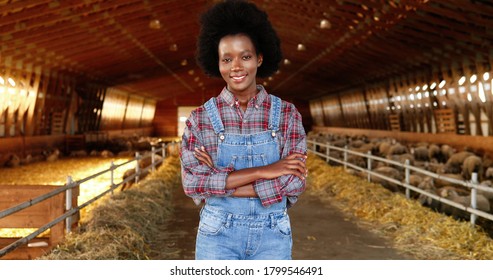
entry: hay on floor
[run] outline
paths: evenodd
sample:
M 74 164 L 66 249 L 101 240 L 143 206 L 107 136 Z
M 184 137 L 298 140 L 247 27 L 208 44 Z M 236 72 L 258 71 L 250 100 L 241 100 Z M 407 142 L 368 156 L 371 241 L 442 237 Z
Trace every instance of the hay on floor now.
M 309 176 L 307 180 L 307 191 L 318 196 L 322 199 L 334 204 L 346 213 L 362 220 L 365 226 L 392 239 L 396 248 L 412 255 L 418 259 L 470 259 L 489 260 L 493 259 L 493 240 L 478 226 L 473 227 L 469 222 L 456 220 L 450 217 L 422 206 L 416 201 L 406 199 L 404 195 L 399 193 L 394 193 L 377 184 L 371 183 L 362 178 L 351 175 L 345 172 L 343 167 L 332 167 L 316 155 L 310 154 L 307 160 L 307 164 L 309 171 Z
M 117 192 L 102 199 L 100 203 L 89 213 L 88 221 L 80 226 L 78 232 L 68 235 L 63 243 L 59 244 L 51 253 L 40 258 L 47 260 L 75 260 L 79 259 L 92 260 L 109 259 L 113 260 L 132 259 L 150 259 L 153 254 L 158 254 L 154 250 L 153 242 L 156 237 L 163 234 L 163 227 L 172 213 L 172 187 L 176 187 L 180 180 L 179 161 L 178 157 L 169 157 L 158 169 L 143 180 L 129 189 L 122 192 Z M 159 256 L 166 256 L 166 252 L 159 252 Z M 168 254 L 175 254 L 171 250 Z

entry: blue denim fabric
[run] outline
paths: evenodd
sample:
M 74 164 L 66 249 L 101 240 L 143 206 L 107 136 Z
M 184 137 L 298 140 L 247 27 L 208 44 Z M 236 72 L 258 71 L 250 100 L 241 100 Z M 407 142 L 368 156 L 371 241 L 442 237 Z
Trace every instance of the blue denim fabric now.
M 245 259 L 249 260 L 268 259 L 291 259 L 292 243 L 291 227 L 286 207 L 286 197 L 282 202 L 266 208 L 262 206 L 259 198 L 209 197 L 201 211 L 196 243 L 196 259 L 227 260 Z M 281 102 L 279 98 L 271 95 L 272 103 L 269 120 L 269 130 L 264 132 L 252 134 L 234 134 L 226 133 L 213 99 L 206 103 L 205 107 L 218 137 L 218 153 L 216 166 L 221 167 L 233 166 L 236 170 L 253 167 L 264 166 L 280 160 L 280 152 L 278 136 Z

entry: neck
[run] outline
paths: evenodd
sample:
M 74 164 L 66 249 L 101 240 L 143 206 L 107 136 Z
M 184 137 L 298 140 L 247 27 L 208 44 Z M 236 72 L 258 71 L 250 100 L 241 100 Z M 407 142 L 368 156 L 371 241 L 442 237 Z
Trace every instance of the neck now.
M 231 91 L 233 94 L 243 106 L 244 103 L 246 105 L 250 99 L 254 97 L 258 92 L 258 90 L 256 87 L 253 89 L 251 89 L 239 92 L 235 91 Z

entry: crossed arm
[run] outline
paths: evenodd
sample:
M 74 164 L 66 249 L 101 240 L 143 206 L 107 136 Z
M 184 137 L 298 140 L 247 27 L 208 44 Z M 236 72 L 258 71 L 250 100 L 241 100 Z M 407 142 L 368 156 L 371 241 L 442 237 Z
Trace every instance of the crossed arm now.
M 232 196 L 239 197 L 258 197 L 253 187 L 253 181 L 260 179 L 273 179 L 285 175 L 293 175 L 298 177 L 303 180 L 307 176 L 308 172 L 305 163 L 301 159 L 306 159 L 306 155 L 294 153 L 274 163 L 265 166 L 259 167 L 248 168 L 234 171 L 229 174 L 226 180 L 226 189 L 230 190 L 234 190 Z M 201 149 L 195 148 L 194 155 L 200 163 L 204 164 L 211 168 L 215 168 L 211 157 L 207 152 L 203 146 Z

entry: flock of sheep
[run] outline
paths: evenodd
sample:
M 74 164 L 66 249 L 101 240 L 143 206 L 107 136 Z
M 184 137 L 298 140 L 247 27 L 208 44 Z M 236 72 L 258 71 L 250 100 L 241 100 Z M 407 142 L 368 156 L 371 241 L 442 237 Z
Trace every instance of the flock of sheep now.
M 478 174 L 478 181 L 482 186 L 492 190 L 492 192 L 479 190 L 477 194 L 477 209 L 491 214 L 493 202 L 493 156 L 466 148 L 459 150 L 448 145 L 423 142 L 405 144 L 391 138 L 380 138 L 370 139 L 365 136 L 352 136 L 309 132 L 307 139 L 341 148 L 346 147 L 351 150 L 366 154 L 370 151 L 372 155 L 392 160 L 404 164 L 408 159 L 410 165 L 446 177 L 462 181 L 471 179 L 473 171 Z M 470 190 L 462 185 L 452 183 L 448 181 L 431 177 L 412 171 L 409 177 L 410 184 L 420 189 L 463 205 L 467 207 L 471 206 Z M 422 194 L 412 192 L 412 197 L 417 199 L 423 205 L 458 218 L 468 219 L 469 214 L 459 209 L 440 202 Z M 401 182 L 405 182 L 405 175 L 404 168 L 381 161 L 373 161 L 371 168 L 373 172 L 381 174 Z M 371 176 L 372 182 L 378 183 L 394 192 L 402 192 L 405 188 L 376 176 Z M 358 166 L 367 169 L 367 160 L 360 156 L 348 154 L 347 162 Z M 330 148 L 330 156 L 340 160 L 344 158 L 343 152 Z M 317 152 L 326 153 L 326 147 L 317 144 Z M 365 173 L 352 170 L 351 173 L 359 176 L 366 177 Z
M 153 147 L 160 148 L 164 142 L 162 139 L 154 137 L 130 136 L 132 137 L 119 137 L 109 140 L 97 142 L 91 142 L 86 144 L 84 149 L 74 150 L 69 151 L 61 150 L 57 147 L 50 148 L 40 151 L 25 152 L 24 155 L 15 152 L 11 152 L 4 154 L 0 154 L 0 167 L 15 168 L 20 166 L 43 161 L 52 162 L 64 157 L 102 157 L 106 158 L 113 157 L 131 157 L 135 156 L 135 152 L 150 152 Z M 171 146 L 167 148 L 169 153 L 176 153 Z

